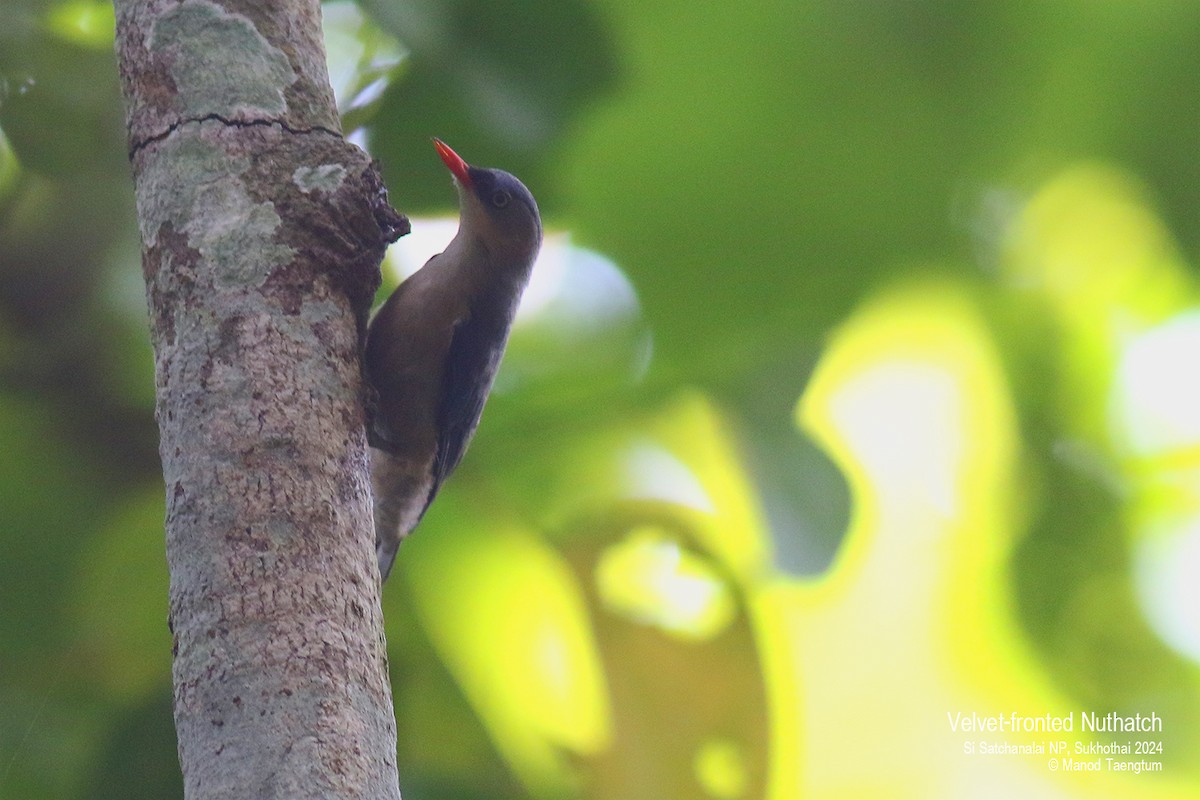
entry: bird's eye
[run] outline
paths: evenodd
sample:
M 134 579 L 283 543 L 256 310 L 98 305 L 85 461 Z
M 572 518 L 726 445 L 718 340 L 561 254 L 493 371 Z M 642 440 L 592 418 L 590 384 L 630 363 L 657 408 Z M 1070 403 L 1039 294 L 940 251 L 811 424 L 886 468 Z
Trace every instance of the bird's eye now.
M 498 190 L 493 194 L 491 199 L 494 207 L 499 208 L 504 208 L 509 204 L 511 197 L 509 193 L 502 190 Z

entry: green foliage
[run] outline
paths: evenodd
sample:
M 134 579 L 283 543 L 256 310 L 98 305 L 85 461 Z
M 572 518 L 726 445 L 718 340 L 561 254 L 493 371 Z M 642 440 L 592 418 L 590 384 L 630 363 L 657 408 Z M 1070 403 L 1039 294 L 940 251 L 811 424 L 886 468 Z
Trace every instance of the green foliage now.
M 518 173 L 538 197 L 551 236 L 473 450 L 402 555 L 385 597 L 406 798 L 965 797 L 984 784 L 1000 795 L 1175 798 L 1195 795 L 1200 727 L 1194 599 L 1200 392 L 1187 336 L 1197 295 L 1199 170 L 1193 109 L 1200 86 L 1200 5 L 1184 0 L 1144 4 L 1027 0 L 698 4 L 625 0 L 367 0 L 326 3 L 332 70 L 345 126 L 383 165 L 394 205 L 415 216 L 414 240 L 453 205 L 452 189 L 427 137 L 442 136 L 470 161 Z M 107 2 L 18 0 L 0 5 L 0 642 L 0 797 L 178 797 L 170 717 L 161 497 L 136 226 Z M 1160 713 L 1168 776 L 1052 777 L 1031 759 L 971 760 L 945 728 L 944 713 Z

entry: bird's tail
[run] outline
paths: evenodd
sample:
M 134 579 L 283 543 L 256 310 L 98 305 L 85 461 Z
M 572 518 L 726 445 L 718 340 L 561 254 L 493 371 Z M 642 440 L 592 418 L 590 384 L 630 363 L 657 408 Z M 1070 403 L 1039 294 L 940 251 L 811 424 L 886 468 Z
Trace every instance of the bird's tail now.
M 386 580 L 391 570 L 401 542 L 418 523 L 425 510 L 432 480 L 428 465 L 412 464 L 377 448 L 371 448 L 371 463 L 376 549 L 381 581 Z

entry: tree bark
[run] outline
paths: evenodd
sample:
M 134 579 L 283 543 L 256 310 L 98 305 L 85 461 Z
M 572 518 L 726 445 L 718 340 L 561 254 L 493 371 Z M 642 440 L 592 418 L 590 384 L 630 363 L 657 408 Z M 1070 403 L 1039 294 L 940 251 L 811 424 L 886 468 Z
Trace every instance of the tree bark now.
M 326 71 L 318 0 L 116 0 L 118 53 L 124 89 L 156 366 L 157 408 L 167 500 L 166 543 L 171 578 L 169 619 L 174 636 L 174 710 L 186 798 L 399 798 L 395 733 L 374 552 L 360 354 L 366 318 L 385 245 L 407 231 L 407 222 L 392 210 L 370 158 L 343 139 Z

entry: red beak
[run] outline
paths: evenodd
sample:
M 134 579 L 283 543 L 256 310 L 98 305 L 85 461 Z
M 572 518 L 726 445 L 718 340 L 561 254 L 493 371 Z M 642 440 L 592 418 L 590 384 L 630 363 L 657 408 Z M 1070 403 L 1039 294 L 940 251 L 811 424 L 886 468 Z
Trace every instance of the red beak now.
M 451 148 L 438 138 L 433 138 L 434 145 L 443 161 L 461 185 L 465 187 L 470 187 L 472 183 L 469 173 L 469 165 Z

